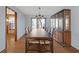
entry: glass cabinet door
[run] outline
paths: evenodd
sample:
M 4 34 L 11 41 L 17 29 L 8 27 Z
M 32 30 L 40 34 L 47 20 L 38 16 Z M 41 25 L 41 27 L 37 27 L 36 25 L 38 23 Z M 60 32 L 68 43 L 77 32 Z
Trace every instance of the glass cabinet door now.
M 63 31 L 63 20 L 62 13 L 60 13 L 59 16 L 59 31 Z
M 64 14 L 64 19 L 65 17 L 64 22 L 65 22 L 64 27 L 64 31 L 70 31 L 70 11 L 65 11 Z
M 65 21 L 65 30 L 69 30 L 69 16 L 67 14 Z
M 56 30 L 58 30 L 58 15 L 56 15 Z

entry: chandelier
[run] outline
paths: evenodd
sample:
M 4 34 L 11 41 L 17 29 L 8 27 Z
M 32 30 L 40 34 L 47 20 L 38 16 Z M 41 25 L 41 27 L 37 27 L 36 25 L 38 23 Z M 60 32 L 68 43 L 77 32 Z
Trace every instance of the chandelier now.
M 44 15 L 40 14 L 40 12 L 39 13 L 39 14 L 35 16 L 35 18 L 40 19 L 45 18 Z M 41 10 L 40 6 L 39 9 L 38 7 L 39 11 L 41 11 Z
M 40 19 L 45 18 L 44 15 L 38 14 L 40 15 L 36 15 L 35 18 Z

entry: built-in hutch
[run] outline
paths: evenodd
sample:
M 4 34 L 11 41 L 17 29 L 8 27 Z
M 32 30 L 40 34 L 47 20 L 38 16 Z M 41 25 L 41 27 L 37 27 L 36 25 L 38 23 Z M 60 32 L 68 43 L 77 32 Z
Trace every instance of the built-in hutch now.
M 56 30 L 55 34 L 54 35 L 54 39 L 59 43 L 64 46 L 71 46 L 71 10 L 69 9 L 64 9 L 60 11 L 52 16 L 53 23 L 52 23 L 54 26 Z

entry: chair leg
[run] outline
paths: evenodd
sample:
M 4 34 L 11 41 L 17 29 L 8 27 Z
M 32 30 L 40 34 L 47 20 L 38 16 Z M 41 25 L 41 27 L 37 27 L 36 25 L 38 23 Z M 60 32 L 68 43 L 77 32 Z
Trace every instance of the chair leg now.
M 40 39 L 39 41 L 39 46 L 38 50 L 39 48 L 39 54 L 41 52 L 40 49 Z
M 24 42 L 26 42 L 25 45 L 25 53 L 27 53 L 27 40 Z
M 50 47 L 52 54 L 53 52 L 53 40 L 50 40 Z
M 45 39 L 44 42 L 44 50 L 46 48 L 45 45 Z

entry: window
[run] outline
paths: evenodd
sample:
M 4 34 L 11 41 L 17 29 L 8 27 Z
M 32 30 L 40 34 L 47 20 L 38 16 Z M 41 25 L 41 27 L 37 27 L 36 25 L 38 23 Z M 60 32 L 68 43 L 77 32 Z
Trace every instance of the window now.
M 32 29 L 38 28 L 37 27 L 37 19 L 32 19 Z
M 45 27 L 45 19 L 32 19 L 32 29 L 38 28 L 42 28 Z
M 45 27 L 45 19 L 38 19 L 38 28 L 42 28 Z

